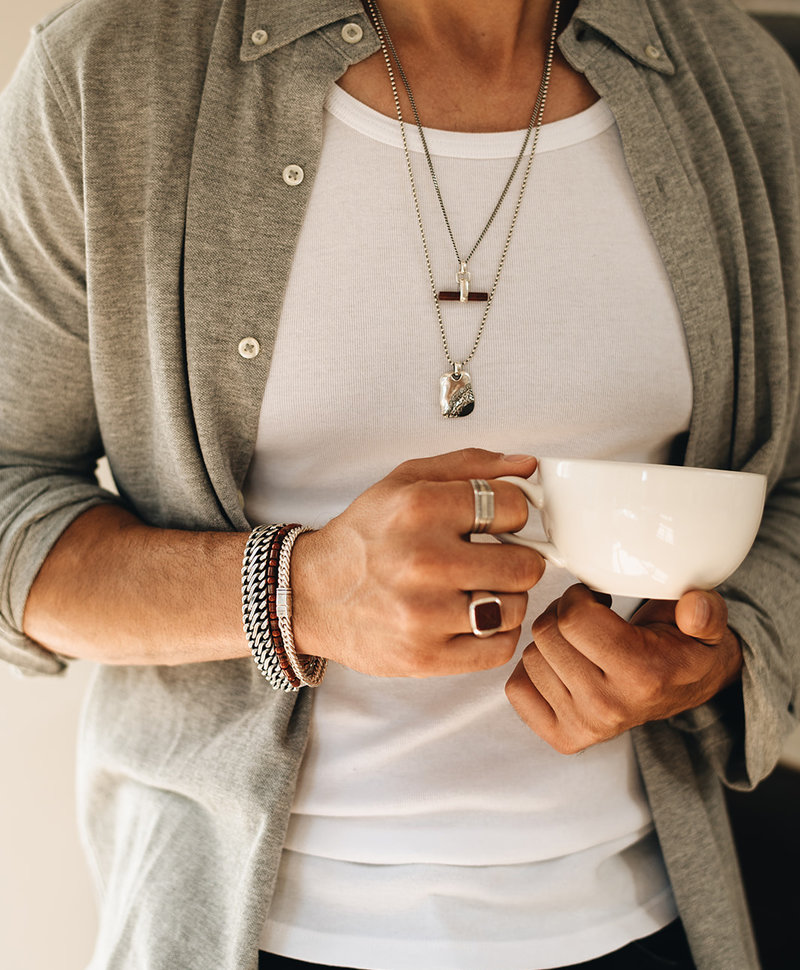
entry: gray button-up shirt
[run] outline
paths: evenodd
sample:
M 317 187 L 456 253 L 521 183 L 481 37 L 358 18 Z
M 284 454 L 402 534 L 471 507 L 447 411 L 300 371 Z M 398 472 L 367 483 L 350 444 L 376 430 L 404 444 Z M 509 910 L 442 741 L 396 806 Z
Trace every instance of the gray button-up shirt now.
M 320 155 L 324 96 L 347 67 L 379 49 L 376 37 L 357 0 L 106 0 L 78 0 L 41 24 L 0 109 L 0 656 L 28 672 L 58 673 L 65 663 L 21 634 L 26 594 L 44 558 L 67 524 L 93 504 L 117 500 L 99 489 L 92 474 L 97 456 L 107 454 L 123 501 L 151 525 L 202 530 L 248 529 L 239 498 L 252 451 L 287 275 Z M 583 0 L 559 41 L 563 54 L 607 102 L 617 120 L 633 182 L 674 288 L 691 356 L 694 402 L 690 432 L 676 461 L 765 472 L 771 482 L 767 509 L 755 548 L 723 591 L 746 654 L 742 685 L 678 718 L 637 728 L 635 744 L 675 894 L 700 970 L 742 970 L 757 967 L 719 783 L 751 786 L 772 769 L 794 718 L 800 666 L 800 452 L 797 435 L 800 376 L 800 198 L 796 163 L 800 152 L 800 81 L 783 52 L 726 0 Z M 100 667 L 81 726 L 80 801 L 103 902 L 93 970 L 251 970 L 272 891 L 310 715 L 312 692 L 273 694 L 247 659 L 176 667 Z

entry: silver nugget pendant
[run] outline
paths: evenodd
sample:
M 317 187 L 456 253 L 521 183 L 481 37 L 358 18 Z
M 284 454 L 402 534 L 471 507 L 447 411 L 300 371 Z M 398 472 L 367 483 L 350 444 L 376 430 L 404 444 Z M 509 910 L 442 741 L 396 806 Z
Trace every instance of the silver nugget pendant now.
M 457 373 L 451 372 L 442 376 L 440 380 L 440 404 L 443 417 L 460 417 L 468 415 L 474 410 L 475 400 L 470 375 L 464 370 Z

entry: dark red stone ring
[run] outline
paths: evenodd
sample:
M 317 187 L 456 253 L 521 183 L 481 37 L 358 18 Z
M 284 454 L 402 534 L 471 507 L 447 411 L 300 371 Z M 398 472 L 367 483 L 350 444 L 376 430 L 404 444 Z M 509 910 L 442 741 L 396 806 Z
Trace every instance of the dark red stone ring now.
M 476 637 L 485 638 L 501 631 L 503 627 L 502 620 L 501 599 L 493 593 L 474 597 L 471 601 L 469 607 L 469 618 L 472 631 Z

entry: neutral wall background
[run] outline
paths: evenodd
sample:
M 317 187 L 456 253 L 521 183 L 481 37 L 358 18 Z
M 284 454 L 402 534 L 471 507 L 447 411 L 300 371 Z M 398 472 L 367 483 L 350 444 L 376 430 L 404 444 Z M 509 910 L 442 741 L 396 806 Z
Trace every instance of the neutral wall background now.
M 19 678 L 0 663 L 0 969 L 5 970 L 84 970 L 91 955 L 96 924 L 92 884 L 78 839 L 74 802 L 75 740 L 80 706 L 93 665 L 80 662 L 72 665 L 66 677 Z M 57 0 L 0 0 L 0 89 L 6 85 L 27 42 L 31 25 L 64 3 Z
M 18 678 L 0 664 L 0 904 L 0 966 L 5 970 L 82 970 L 90 957 L 96 922 L 92 888 L 78 838 L 74 806 L 75 738 L 81 701 L 93 666 L 82 662 L 73 664 L 66 676 L 57 678 Z M 44 0 L 29 0 L 24 5 L 15 0 L 0 0 L 0 88 L 5 86 L 25 46 L 31 25 L 59 4 Z M 800 0 L 749 0 L 752 6 L 775 11 L 800 12 Z M 800 732 L 787 749 L 787 760 L 800 768 Z

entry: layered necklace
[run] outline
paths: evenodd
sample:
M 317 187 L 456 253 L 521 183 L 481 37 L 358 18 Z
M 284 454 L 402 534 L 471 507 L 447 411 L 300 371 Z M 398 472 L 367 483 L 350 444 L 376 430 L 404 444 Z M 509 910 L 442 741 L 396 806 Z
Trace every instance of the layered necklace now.
M 461 417 L 471 413 L 476 405 L 471 377 L 464 368 L 474 356 L 484 332 L 488 316 L 506 258 L 528 180 L 542 124 L 554 57 L 561 0 L 554 1 L 551 27 L 542 76 L 529 124 L 513 167 L 493 210 L 471 249 L 463 255 L 456 242 L 443 199 L 424 131 L 407 77 L 375 0 L 364 0 L 378 34 L 391 86 L 400 129 L 411 191 L 444 352 L 450 370 L 440 378 L 440 406 L 444 417 Z M 396 65 L 411 106 L 427 165 L 457 262 L 456 279 L 458 290 L 437 290 L 423 223 L 392 60 Z M 472 290 L 469 263 L 490 228 L 506 197 L 530 142 L 530 155 L 525 166 L 517 199 L 492 285 L 488 292 Z M 465 303 L 476 301 L 485 303 L 478 330 L 468 354 L 459 362 L 451 356 L 441 308 L 442 301 Z

